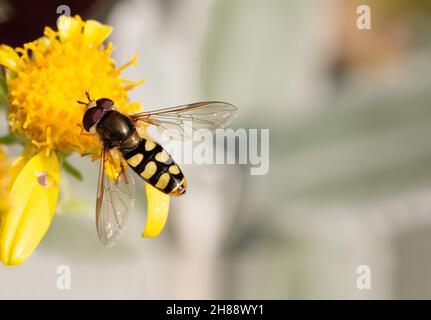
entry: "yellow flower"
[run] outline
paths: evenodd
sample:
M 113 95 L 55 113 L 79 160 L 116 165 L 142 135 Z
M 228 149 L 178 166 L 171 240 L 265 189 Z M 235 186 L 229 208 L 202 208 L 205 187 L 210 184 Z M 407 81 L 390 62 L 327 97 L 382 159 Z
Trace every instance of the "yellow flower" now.
M 8 198 L 6 190 L 6 185 L 7 183 L 6 178 L 7 172 L 6 168 L 7 166 L 7 162 L 5 150 L 3 146 L 0 146 L 0 222 L 1 222 L 2 217 L 8 209 Z
M 62 17 L 59 21 L 59 30 L 55 31 L 47 27 L 44 32 L 45 36 L 33 42 L 25 44 L 23 48 L 13 49 L 4 45 L 0 46 L 0 64 L 4 65 L 9 71 L 7 81 L 10 105 L 8 118 L 11 130 L 38 147 L 53 148 L 58 151 L 65 152 L 75 151 L 81 154 L 93 153 L 98 154 L 100 150 L 100 144 L 96 137 L 82 135 L 80 127 L 85 106 L 78 104 L 76 100 L 85 100 L 85 91 L 89 91 L 93 97 L 108 97 L 115 102 L 121 112 L 134 113 L 140 109 L 140 104 L 128 102 L 127 92 L 139 84 L 120 77 L 120 73 L 127 65 L 135 63 L 136 57 L 120 68 L 116 68 L 113 60 L 110 56 L 114 47 L 109 43 L 103 47 L 103 42 L 113 29 L 92 20 L 85 22 L 78 17 L 72 18 Z
M 136 63 L 136 56 L 122 67 L 117 68 L 111 56 L 113 45 L 104 41 L 112 31 L 111 27 L 92 20 L 83 21 L 77 16 L 72 18 L 64 16 L 60 18 L 57 32 L 46 26 L 43 37 L 15 49 L 5 45 L 0 45 L 0 65 L 6 67 L 9 106 L 8 121 L 11 129 L 24 143 L 24 151 L 12 165 L 9 172 L 10 209 L 2 216 L 0 228 L 0 260 L 5 264 L 20 264 L 28 258 L 46 233 L 53 217 L 57 201 L 60 178 L 60 164 L 65 155 L 71 152 L 76 152 L 82 155 L 91 154 L 95 159 L 100 155 L 101 144 L 97 137 L 89 135 L 83 135 L 81 125 L 85 106 L 78 104 L 76 100 L 84 100 L 86 90 L 95 98 L 108 97 L 114 101 L 119 111 L 128 114 L 134 113 L 140 110 L 140 104 L 129 102 L 127 92 L 144 81 L 135 82 L 121 77 L 121 72 L 128 66 Z M 156 236 L 161 230 L 168 215 L 169 198 L 160 192 L 147 188 L 148 204 L 148 221 L 144 236 Z

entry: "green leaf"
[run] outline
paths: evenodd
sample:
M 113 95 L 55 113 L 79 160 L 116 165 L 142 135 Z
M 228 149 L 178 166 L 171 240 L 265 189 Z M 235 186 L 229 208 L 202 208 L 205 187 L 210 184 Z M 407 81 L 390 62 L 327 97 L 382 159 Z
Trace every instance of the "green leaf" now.
M 18 140 L 15 134 L 11 133 L 8 134 L 1 137 L 0 138 L 0 144 L 7 145 L 13 144 L 18 142 Z
M 8 89 L 6 80 L 4 76 L 0 76 L 0 107 L 7 106 L 8 102 Z
M 78 180 L 82 181 L 83 179 L 82 175 L 79 170 L 72 166 L 67 160 L 63 160 L 63 168 L 70 174 Z

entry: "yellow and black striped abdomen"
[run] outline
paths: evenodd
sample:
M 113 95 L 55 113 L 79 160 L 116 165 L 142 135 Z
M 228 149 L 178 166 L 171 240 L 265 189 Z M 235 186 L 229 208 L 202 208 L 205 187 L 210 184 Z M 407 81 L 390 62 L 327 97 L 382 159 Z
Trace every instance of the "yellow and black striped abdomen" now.
M 169 195 L 178 196 L 184 193 L 186 189 L 186 180 L 181 170 L 171 157 L 162 147 L 162 146 L 148 138 L 143 138 L 136 147 L 131 149 L 125 149 L 120 147 L 123 156 L 132 169 L 146 181 L 159 190 Z

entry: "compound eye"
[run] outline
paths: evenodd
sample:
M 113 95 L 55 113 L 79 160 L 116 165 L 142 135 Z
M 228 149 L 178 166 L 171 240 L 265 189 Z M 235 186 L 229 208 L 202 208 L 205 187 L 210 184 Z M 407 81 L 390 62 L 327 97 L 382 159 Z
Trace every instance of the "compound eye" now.
M 94 107 L 89 109 L 84 113 L 83 122 L 83 126 L 86 131 L 89 132 L 92 127 L 101 119 L 104 113 L 103 112 L 100 108 Z
M 104 111 L 113 109 L 114 103 L 111 99 L 105 98 L 101 98 L 96 101 L 96 106 Z

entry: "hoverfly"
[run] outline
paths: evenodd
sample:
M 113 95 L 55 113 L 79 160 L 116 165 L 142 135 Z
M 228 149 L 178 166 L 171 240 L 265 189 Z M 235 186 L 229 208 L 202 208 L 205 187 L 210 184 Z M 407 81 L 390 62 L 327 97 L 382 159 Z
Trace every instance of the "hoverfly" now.
M 138 122 L 158 127 L 159 129 L 174 128 L 184 137 L 183 125 L 189 124 L 191 130 L 206 129 L 213 131 L 218 128 L 223 128 L 232 121 L 237 112 L 236 107 L 228 103 L 216 101 L 200 102 L 135 114 L 127 115 L 115 110 L 114 102 L 110 98 L 91 99 L 89 93 L 86 91 L 88 102 L 77 101 L 87 106 L 81 123 L 85 131 L 97 134 L 102 144 L 96 205 L 96 225 L 99 238 L 104 245 L 113 246 L 126 225 L 129 212 L 133 206 L 134 198 L 134 180 L 125 169 L 129 167 L 146 182 L 159 190 L 171 196 L 179 196 L 185 193 L 187 185 L 184 175 L 169 153 L 165 151 L 161 145 L 147 135 L 143 136 L 138 133 Z M 114 154 L 119 156 L 120 165 L 115 175 L 109 173 L 109 165 L 115 163 Z

